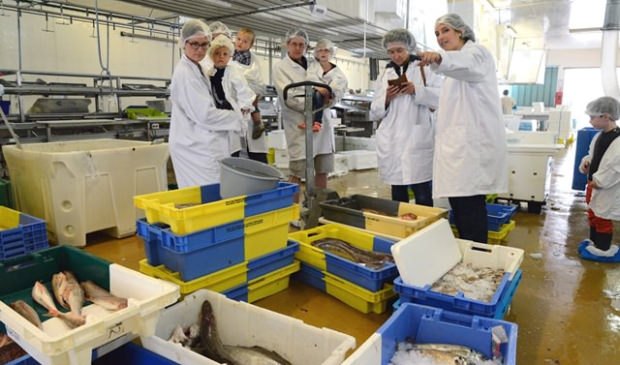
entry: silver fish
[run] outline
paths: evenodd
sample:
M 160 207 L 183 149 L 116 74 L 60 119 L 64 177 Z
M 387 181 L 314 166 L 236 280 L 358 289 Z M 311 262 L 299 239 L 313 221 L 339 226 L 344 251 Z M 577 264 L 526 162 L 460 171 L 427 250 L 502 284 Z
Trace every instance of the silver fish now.
M 63 313 L 58 310 L 55 305 L 50 293 L 44 285 L 38 281 L 37 281 L 33 287 L 32 292 L 32 296 L 34 300 L 48 310 L 48 315 L 59 318 L 65 322 L 70 328 L 76 328 L 86 323 L 86 318 L 80 314 L 71 312 L 69 313 Z
M 30 305 L 25 302 L 21 300 L 14 301 L 9 306 L 19 314 L 40 329 L 43 329 L 41 321 L 38 315 L 34 309 Z
M 424 356 L 431 358 L 437 365 L 475 365 L 480 362 L 486 360 L 483 355 L 465 346 L 445 344 L 413 344 L 412 351 L 415 351 Z
M 342 240 L 331 238 L 324 239 L 320 239 L 312 242 L 311 245 L 345 258 L 351 261 L 363 264 L 369 268 L 376 270 L 382 268 L 383 264 L 389 262 L 393 262 L 392 256 L 388 254 L 374 252 L 358 248 Z
M 84 291 L 86 295 L 85 298 L 90 301 L 108 310 L 113 311 L 119 310 L 127 307 L 127 299 L 114 296 L 111 293 L 100 287 L 91 281 L 86 281 L 81 283 L 81 286 Z

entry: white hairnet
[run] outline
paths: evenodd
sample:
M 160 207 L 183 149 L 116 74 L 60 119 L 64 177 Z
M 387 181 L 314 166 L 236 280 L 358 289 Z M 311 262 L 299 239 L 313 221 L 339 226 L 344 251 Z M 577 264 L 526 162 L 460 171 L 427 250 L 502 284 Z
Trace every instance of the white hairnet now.
M 320 39 L 317 43 L 314 49 L 314 56 L 317 57 L 319 49 L 320 50 L 327 50 L 330 52 L 330 56 L 334 56 L 335 47 L 332 41 L 331 41 L 327 39 Z
M 416 47 L 416 42 L 415 38 L 411 32 L 406 29 L 402 28 L 398 28 L 389 31 L 384 35 L 382 41 L 383 47 L 387 49 L 387 44 L 392 42 L 396 42 L 403 43 L 409 51 L 414 51 Z
M 435 24 L 444 24 L 462 33 L 462 37 L 465 41 L 470 40 L 475 42 L 475 36 L 473 31 L 463 20 L 458 14 L 453 13 L 449 13 L 442 16 L 437 19 Z
M 209 25 L 209 28 L 212 34 L 218 34 L 218 35 L 222 34 L 228 37 L 228 38 L 232 38 L 232 33 L 228 27 L 223 23 L 219 21 L 215 21 Z
M 596 99 L 588 104 L 586 107 L 586 114 L 592 116 L 606 114 L 610 114 L 610 119 L 615 121 L 620 118 L 620 102 L 614 98 L 609 96 L 605 96 Z
M 286 34 L 285 38 L 285 42 L 288 43 L 289 40 L 296 37 L 302 37 L 304 40 L 306 45 L 310 44 L 309 43 L 309 38 L 307 34 L 304 30 L 300 29 L 290 29 Z
M 231 55 L 233 54 L 234 50 L 234 46 L 232 40 L 226 36 L 222 34 L 220 34 L 213 39 L 207 52 L 210 58 L 212 56 L 216 49 L 220 48 L 221 47 L 227 47 L 229 50 Z
M 209 41 L 211 38 L 211 33 L 208 26 L 203 22 L 199 20 L 195 19 L 190 19 L 184 24 L 181 30 L 180 48 L 184 48 L 186 42 L 191 39 L 198 37 L 206 36 Z

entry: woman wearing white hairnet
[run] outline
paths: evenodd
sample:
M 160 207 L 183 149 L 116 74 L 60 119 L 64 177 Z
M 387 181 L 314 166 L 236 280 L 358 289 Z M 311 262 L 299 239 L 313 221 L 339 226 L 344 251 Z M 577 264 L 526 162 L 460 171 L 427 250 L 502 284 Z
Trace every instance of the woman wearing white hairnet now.
M 283 90 L 288 84 L 306 81 L 310 63 L 304 55 L 309 42 L 306 32 L 302 30 L 296 29 L 288 32 L 286 38 L 287 55 L 278 63 L 274 65 L 273 72 L 274 84 L 278 93 L 278 97 L 281 101 L 282 115 L 282 121 L 288 146 L 290 178 L 291 182 L 300 183 L 305 171 L 305 130 L 297 126 L 306 119 L 304 114 L 288 107 L 283 100 Z M 327 184 L 327 174 L 333 170 L 334 162 L 333 132 L 331 128 L 323 128 L 321 131 L 313 134 L 313 147 L 315 171 L 315 183 L 318 188 L 325 188 Z M 299 90 L 290 89 L 288 102 L 295 105 L 302 111 L 304 108 L 304 98 L 295 98 L 291 95 L 300 94 Z M 298 201 L 298 194 L 294 199 Z
M 220 169 L 218 161 L 229 156 L 229 132 L 240 130 L 240 124 L 237 119 L 238 113 L 232 110 L 216 109 L 209 79 L 205 76 L 199 63 L 205 56 L 210 40 L 211 34 L 206 24 L 197 20 L 190 20 L 183 25 L 181 32 L 181 42 L 180 46 L 184 49 L 184 53 L 173 74 L 170 91 L 171 95 L 172 107 L 169 141 L 169 147 L 178 186 L 183 187 L 211 184 L 219 182 L 219 173 Z
M 437 109 L 441 79 L 427 67 L 423 69 L 410 53 L 416 50 L 416 42 L 414 37 L 407 29 L 395 29 L 386 33 L 383 39 L 383 45 L 391 59 L 386 68 L 376 82 L 375 93 L 371 106 L 371 116 L 375 119 L 382 119 L 376 132 L 378 167 L 381 180 L 391 185 L 392 199 L 398 201 L 409 202 L 408 190 L 411 186 L 417 204 L 432 206 L 432 168 L 434 141 L 433 110 Z M 399 78 L 404 77 L 398 84 L 388 82 Z
M 486 243 L 488 234 L 487 227 L 486 194 L 501 193 L 508 191 L 507 150 L 500 99 L 497 92 L 496 70 L 493 57 L 489 51 L 475 42 L 475 35 L 457 14 L 447 14 L 436 20 L 435 33 L 442 52 L 424 52 L 420 54 L 423 64 L 429 64 L 434 71 L 446 76 L 441 87 L 436 129 L 435 150 L 433 169 L 433 198 L 448 197 L 453 211 L 456 225 L 461 238 Z

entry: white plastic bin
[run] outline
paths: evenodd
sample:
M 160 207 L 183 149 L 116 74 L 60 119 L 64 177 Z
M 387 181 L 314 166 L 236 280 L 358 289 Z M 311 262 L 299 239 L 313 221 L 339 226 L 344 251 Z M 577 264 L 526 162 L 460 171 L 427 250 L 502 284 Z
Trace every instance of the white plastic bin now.
M 21 150 L 12 145 L 3 146 L 3 151 L 9 170 L 16 207 L 20 211 L 46 220 L 51 239 L 61 244 L 85 246 L 87 233 L 103 230 L 115 237 L 119 238 L 135 233 L 135 222 L 143 213 L 133 207 L 133 196 L 167 189 L 166 165 L 169 154 L 167 144 L 153 144 L 149 142 L 109 139 L 64 142 L 23 144 Z
M 343 151 L 339 153 L 347 156 L 348 160 L 348 166 L 349 170 L 354 170 L 373 169 L 378 167 L 377 155 L 376 151 L 362 150 L 353 150 L 351 151 Z
M 217 365 L 218 363 L 180 345 L 167 341 L 177 324 L 185 327 L 198 322 L 202 304 L 207 298 L 212 305 L 219 335 L 224 344 L 242 346 L 261 346 L 274 351 L 296 365 L 331 365 L 341 364 L 347 351 L 354 348 L 356 342 L 354 337 L 330 329 L 313 327 L 304 323 L 300 320 L 246 303 L 229 299 L 218 293 L 203 289 L 186 296 L 184 300 L 166 309 L 162 314 L 154 336 L 140 339 L 144 347 L 180 364 L 207 365 Z

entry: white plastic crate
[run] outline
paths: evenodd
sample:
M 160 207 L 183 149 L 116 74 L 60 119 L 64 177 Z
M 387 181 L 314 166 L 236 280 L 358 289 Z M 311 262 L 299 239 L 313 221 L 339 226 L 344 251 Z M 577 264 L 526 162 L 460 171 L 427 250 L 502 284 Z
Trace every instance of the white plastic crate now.
M 103 230 L 118 238 L 135 234 L 135 221 L 144 214 L 133 207 L 133 196 L 167 189 L 167 178 L 166 165 L 169 154 L 167 144 L 153 144 L 149 142 L 109 139 L 29 144 L 23 144 L 21 150 L 12 145 L 6 145 L 2 148 L 10 173 L 16 208 L 23 212 L 46 220 L 51 239 L 61 244 L 85 246 L 87 233 Z
M 274 149 L 274 163 L 276 167 L 281 168 L 288 168 L 289 166 L 289 158 L 288 151 L 285 147 L 285 149 Z
M 197 322 L 202 304 L 207 298 L 211 303 L 218 326 L 218 331 L 223 343 L 228 345 L 249 346 L 257 345 L 275 351 L 295 365 L 331 365 L 341 364 L 347 351 L 355 347 L 355 338 L 330 329 L 313 327 L 299 320 L 246 303 L 228 299 L 224 295 L 207 290 L 199 290 L 185 297 L 184 300 L 165 310 L 157 326 L 156 335 L 140 339 L 144 347 L 180 364 L 209 365 L 217 365 L 218 363 L 182 346 L 167 341 L 177 324 L 185 327 Z
M 329 174 L 329 176 L 334 176 L 338 177 L 346 175 L 349 171 L 348 164 L 348 156 L 340 153 L 336 153 L 334 156 L 334 171 Z
M 77 365 L 90 364 L 92 350 L 128 334 L 143 336 L 149 336 L 153 334 L 163 308 L 177 301 L 179 294 L 178 286 L 161 280 L 155 279 L 116 264 L 110 264 L 109 269 L 110 291 L 116 296 L 128 298 L 128 307 L 112 313 L 95 304 L 86 305 L 81 312 L 87 316 L 86 324 L 71 330 L 58 318 L 43 319 L 43 332 L 0 300 L 0 321 L 5 324 L 8 335 L 36 360 L 43 365 Z
M 273 148 L 277 150 L 279 149 L 282 150 L 286 150 L 287 148 L 286 138 L 284 132 L 284 130 L 273 130 L 267 134 L 267 142 L 268 148 Z
M 343 151 L 339 153 L 347 156 L 347 162 L 349 170 L 358 170 L 378 168 L 378 164 L 376 151 L 362 150 L 354 150 L 352 151 Z

